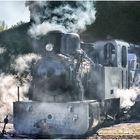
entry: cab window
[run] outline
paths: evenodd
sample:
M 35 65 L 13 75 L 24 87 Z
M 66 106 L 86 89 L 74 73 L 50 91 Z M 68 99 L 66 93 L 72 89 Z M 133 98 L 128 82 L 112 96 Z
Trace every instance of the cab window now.
M 116 53 L 115 46 L 111 43 L 107 43 L 104 47 L 104 58 L 106 65 L 108 65 L 111 66 L 109 65 L 113 66 L 114 64 Z
M 122 67 L 126 67 L 127 63 L 127 51 L 126 46 L 122 46 Z

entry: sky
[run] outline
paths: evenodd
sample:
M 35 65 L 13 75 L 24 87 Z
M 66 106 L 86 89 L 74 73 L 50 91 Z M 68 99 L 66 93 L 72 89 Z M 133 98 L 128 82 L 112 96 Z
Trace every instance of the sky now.
M 11 25 L 15 25 L 18 22 L 22 21 L 27 22 L 30 20 L 30 14 L 28 8 L 29 7 L 25 7 L 25 1 L 4 1 L 4 0 L 2 1 L 0 0 L 0 21 L 5 21 L 5 22 L 8 26 L 9 28 Z

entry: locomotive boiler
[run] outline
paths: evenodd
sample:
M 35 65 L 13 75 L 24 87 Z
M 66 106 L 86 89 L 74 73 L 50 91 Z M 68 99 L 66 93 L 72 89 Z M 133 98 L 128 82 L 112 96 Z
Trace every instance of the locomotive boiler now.
M 66 135 L 82 135 L 86 133 L 108 119 L 114 119 L 119 114 L 120 110 L 120 99 L 116 97 L 116 93 L 117 89 L 124 89 L 128 88 L 128 70 L 127 57 L 129 44 L 125 42 L 117 40 L 112 40 L 98 41 L 94 43 L 86 43 L 80 42 L 80 38 L 78 34 L 70 33 L 65 33 L 58 31 L 51 31 L 45 36 L 45 41 L 41 47 L 40 45 L 40 53 L 42 57 L 33 67 L 32 72 L 33 79 L 31 85 L 29 93 L 29 97 L 30 101 L 20 101 L 14 102 L 14 127 L 17 133 L 22 134 L 39 134 L 48 135 L 46 134 L 55 135 L 59 134 Z

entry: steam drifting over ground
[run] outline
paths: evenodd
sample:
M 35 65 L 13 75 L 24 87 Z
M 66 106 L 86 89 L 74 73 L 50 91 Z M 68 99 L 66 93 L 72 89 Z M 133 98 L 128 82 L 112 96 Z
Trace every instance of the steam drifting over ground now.
M 12 75 L 7 75 L 3 73 L 1 74 L 0 75 L 0 121 L 2 121 L 2 120 L 6 115 L 10 115 L 12 114 L 13 106 L 13 102 L 16 101 L 17 101 L 17 82 L 16 78 Z M 23 100 L 25 99 L 24 94 L 27 93 L 29 86 L 28 82 L 27 84 L 26 82 L 20 89 L 20 99 Z
M 33 53 L 30 54 L 22 55 L 16 58 L 15 62 L 16 63 L 11 66 L 15 68 L 16 73 L 15 75 L 2 73 L 0 75 L 0 121 L 2 121 L 5 116 L 8 115 L 12 115 L 13 107 L 13 103 L 15 100 L 16 102 L 18 98 L 17 95 L 17 86 L 20 86 L 20 100 L 27 100 L 26 95 L 28 92 L 30 85 L 31 76 L 30 73 L 30 67 L 32 62 L 34 61 L 34 62 L 40 59 L 40 56 L 37 55 Z M 23 76 L 22 74 L 26 72 L 25 71 L 29 72 L 27 74 Z M 22 84 L 20 83 L 21 81 L 19 80 L 22 80 Z
M 86 26 L 89 25 L 94 22 L 95 18 L 95 14 L 96 12 L 94 6 L 94 2 L 92 1 L 48 1 L 44 1 L 36 2 L 38 1 L 34 2 L 26 2 L 26 5 L 30 7 L 29 8 L 31 14 L 31 18 L 34 22 L 33 26 L 30 28 L 29 32 L 31 36 L 35 37 L 40 35 L 44 35 L 51 30 L 59 30 L 69 32 L 81 32 L 85 30 L 86 30 Z
M 118 89 L 117 92 L 116 97 L 120 98 L 120 107 L 123 108 L 128 108 L 128 109 L 130 108 L 135 104 L 136 100 L 139 100 L 140 92 L 140 74 L 138 71 L 135 76 L 133 86 L 129 89 Z
M 140 94 L 140 88 L 136 87 L 132 87 L 134 88 L 126 89 L 127 90 L 119 89 L 117 91 L 117 97 L 120 98 L 120 107 L 123 108 L 127 108 L 125 109 L 129 108 L 128 109 L 132 107 L 134 105 L 137 98 Z

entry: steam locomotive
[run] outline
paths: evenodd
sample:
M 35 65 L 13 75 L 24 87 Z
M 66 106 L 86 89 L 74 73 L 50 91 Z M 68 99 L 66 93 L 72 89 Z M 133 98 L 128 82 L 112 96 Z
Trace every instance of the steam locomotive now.
M 80 42 L 80 38 L 78 34 L 70 33 L 66 33 L 59 31 L 51 31 L 45 36 L 45 40 L 44 44 L 40 44 L 40 54 L 42 57 L 37 63 L 33 65 L 32 73 L 33 79 L 31 85 L 29 96 L 30 101 L 20 101 L 14 102 L 14 127 L 17 133 L 22 134 L 46 134 L 55 135 L 59 134 L 66 135 L 82 135 L 86 133 L 100 124 L 110 118 L 114 120 L 120 112 L 120 99 L 116 95 L 117 89 L 125 89 L 129 88 L 128 75 L 129 75 L 128 66 L 128 52 L 129 44 L 123 41 L 115 40 L 110 40 L 98 41 L 94 43 L 86 43 Z

